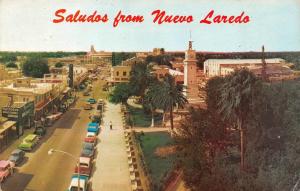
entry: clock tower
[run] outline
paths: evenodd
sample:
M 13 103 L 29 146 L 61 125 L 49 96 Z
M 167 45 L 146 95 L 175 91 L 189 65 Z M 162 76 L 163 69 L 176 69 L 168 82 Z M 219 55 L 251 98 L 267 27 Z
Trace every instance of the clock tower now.
M 196 52 L 192 47 L 192 41 L 189 41 L 189 45 L 188 50 L 185 51 L 184 68 L 184 85 L 186 88 L 185 94 L 186 94 L 188 100 L 195 99 L 198 97 L 198 92 L 197 75 Z

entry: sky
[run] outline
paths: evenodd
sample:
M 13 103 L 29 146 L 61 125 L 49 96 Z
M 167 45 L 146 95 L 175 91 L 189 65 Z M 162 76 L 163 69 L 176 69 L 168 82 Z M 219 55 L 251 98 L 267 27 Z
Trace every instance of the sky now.
M 228 52 L 237 51 L 260 51 L 262 44 L 267 51 L 300 51 L 300 0 L 214 0 L 96 0 L 0 0 L 0 51 L 89 51 L 91 45 L 94 45 L 96 50 L 113 51 L 149 51 L 156 47 L 159 48 L 163 47 L 167 51 L 182 51 L 187 49 L 187 41 L 191 38 L 194 42 L 194 48 L 198 51 Z M 55 11 L 63 8 L 67 10 L 65 15 L 72 14 L 79 10 L 84 14 L 91 15 L 95 10 L 101 15 L 107 14 L 109 18 L 108 23 L 60 23 L 56 24 L 51 21 L 55 18 Z M 243 12 L 250 17 L 250 22 L 246 24 L 215 24 L 207 25 L 199 23 L 211 10 L 215 10 L 215 15 L 239 16 Z M 187 24 L 165 24 L 159 25 L 152 22 L 154 18 L 151 14 L 155 9 L 165 10 L 167 14 L 180 15 L 193 15 L 194 22 Z M 122 23 L 117 27 L 113 28 L 113 19 L 120 10 L 125 14 L 144 15 L 144 23 Z

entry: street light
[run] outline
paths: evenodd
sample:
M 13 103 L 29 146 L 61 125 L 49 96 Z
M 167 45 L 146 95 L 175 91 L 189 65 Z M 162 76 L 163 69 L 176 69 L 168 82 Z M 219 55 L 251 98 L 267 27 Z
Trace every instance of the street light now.
M 80 191 L 80 166 L 79 168 L 80 161 L 77 157 L 67 152 L 60 150 L 55 149 L 51 149 L 48 151 L 48 155 L 52 155 L 54 152 L 58 152 L 66 155 L 70 157 L 76 161 L 78 170 L 77 172 L 77 176 L 78 182 L 77 190 Z

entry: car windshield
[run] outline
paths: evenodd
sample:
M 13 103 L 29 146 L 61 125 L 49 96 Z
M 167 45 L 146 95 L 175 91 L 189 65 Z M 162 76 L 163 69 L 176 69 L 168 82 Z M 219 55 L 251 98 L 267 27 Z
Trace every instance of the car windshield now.
M 78 191 L 78 187 L 73 187 L 75 186 L 71 187 L 70 191 Z M 80 191 L 83 191 L 83 188 L 80 188 Z
M 80 163 L 80 166 L 84 167 L 88 167 L 88 164 L 84 163 Z

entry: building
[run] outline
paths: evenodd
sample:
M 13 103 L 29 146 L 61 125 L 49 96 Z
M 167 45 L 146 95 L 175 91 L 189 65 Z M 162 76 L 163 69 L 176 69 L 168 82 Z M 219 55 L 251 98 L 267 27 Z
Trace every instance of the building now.
M 17 78 L 13 83 L 4 87 L 0 88 L 0 94 L 9 97 L 8 107 L 12 105 L 16 102 L 23 102 L 27 103 L 28 102 L 33 101 L 34 105 L 35 119 L 39 119 L 43 116 L 47 115 L 47 114 L 52 112 L 58 108 L 57 104 L 60 104 L 56 101 L 58 98 L 60 93 L 59 92 L 64 90 L 61 87 L 62 83 L 45 82 L 43 79 L 34 80 L 30 78 Z
M 97 52 L 92 44 L 90 51 L 87 53 L 86 58 L 86 63 L 91 64 L 97 64 L 97 65 L 105 63 L 111 64 L 112 62 L 112 52 L 99 51 Z
M 132 66 L 115 66 L 111 68 L 111 78 L 109 82 L 113 85 L 117 83 L 128 82 L 129 82 L 131 67 Z
M 229 74 L 235 70 L 236 69 L 245 68 L 252 69 L 257 68 L 261 68 L 262 66 L 262 59 L 209 59 L 204 62 L 204 72 L 207 77 L 220 76 L 224 76 Z M 287 67 L 285 60 L 278 58 L 274 58 L 270 59 L 264 59 L 267 64 L 267 66 Z
M 5 118 L 1 117 L 0 118 L 0 151 L 2 151 L 8 146 L 10 142 L 16 138 L 16 122 L 14 121 L 10 121 Z
M 186 93 L 187 98 L 190 103 L 195 102 L 199 99 L 198 92 L 199 94 L 198 88 L 197 69 L 198 71 L 197 66 L 196 51 L 192 49 L 192 41 L 189 41 L 189 45 L 188 50 L 185 51 L 184 68 L 184 85 L 186 88 L 185 95 Z
M 168 74 L 169 74 L 173 76 L 175 80 L 175 82 L 179 84 L 183 84 L 184 82 L 184 73 L 180 71 L 172 69 L 167 66 L 163 65 L 154 65 L 152 69 L 153 69 L 153 72 L 152 72 L 159 80 L 163 80 L 163 79 L 167 73 Z
M 237 69 L 246 68 L 253 72 L 257 77 L 262 78 L 266 78 L 265 80 L 271 81 L 286 80 L 294 79 L 298 77 L 293 70 L 289 66 L 291 65 L 288 63 L 286 61 L 280 58 L 266 59 L 261 59 L 209 59 L 204 62 L 204 69 L 206 77 L 225 76 L 231 73 Z
M 22 71 L 17 69 L 8 68 L 7 69 L 5 65 L 1 64 L 0 65 L 0 81 L 10 80 L 18 78 L 22 76 Z

